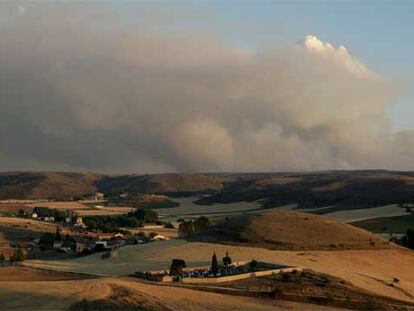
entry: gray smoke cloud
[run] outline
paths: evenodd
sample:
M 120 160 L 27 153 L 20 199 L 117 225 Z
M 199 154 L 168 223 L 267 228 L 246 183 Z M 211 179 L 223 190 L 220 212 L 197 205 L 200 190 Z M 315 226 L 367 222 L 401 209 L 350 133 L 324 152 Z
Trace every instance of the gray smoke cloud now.
M 129 172 L 200 171 L 257 171 L 371 168 L 412 169 L 414 134 L 410 132 L 392 133 L 385 110 L 395 99 L 397 88 L 393 83 L 368 69 L 343 46 L 335 47 L 312 36 L 307 36 L 302 43 L 286 47 L 269 47 L 254 51 L 235 46 L 204 29 L 172 31 L 159 26 L 157 19 L 148 18 L 132 23 L 125 22 L 107 7 L 97 4 L 54 4 L 30 2 L 26 4 L 0 4 L 0 169 L 66 169 Z

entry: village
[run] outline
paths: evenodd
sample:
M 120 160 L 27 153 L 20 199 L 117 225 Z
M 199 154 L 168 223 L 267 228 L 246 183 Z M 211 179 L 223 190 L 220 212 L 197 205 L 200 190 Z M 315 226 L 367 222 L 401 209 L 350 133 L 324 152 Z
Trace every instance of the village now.
M 105 207 L 96 204 L 103 204 L 103 194 L 98 193 L 87 198 L 88 207 L 80 205 L 79 209 L 71 208 L 79 202 L 72 201 L 62 202 L 51 202 L 45 201 L 27 203 L 32 205 L 30 209 L 20 208 L 8 218 L 2 217 L 5 222 L 7 219 L 15 237 L 11 247 L 15 250 L 3 253 L 0 248 L 0 260 L 4 261 L 6 256 L 12 261 L 20 261 L 24 259 L 67 258 L 88 255 L 98 252 L 107 252 L 128 245 L 134 245 L 169 240 L 171 236 L 176 236 L 177 231 L 170 223 L 167 230 L 165 224 L 158 220 L 158 214 L 150 210 L 121 207 Z M 167 232 L 168 237 L 158 233 L 157 231 Z M 32 230 L 34 226 L 37 230 Z

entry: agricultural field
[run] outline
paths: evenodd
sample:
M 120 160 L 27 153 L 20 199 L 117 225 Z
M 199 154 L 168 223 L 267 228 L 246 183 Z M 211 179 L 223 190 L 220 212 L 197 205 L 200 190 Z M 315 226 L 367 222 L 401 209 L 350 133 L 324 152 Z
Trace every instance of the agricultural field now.
M 34 208 L 34 207 L 38 206 L 47 207 L 51 209 L 66 210 L 75 210 L 88 209 L 89 207 L 83 204 L 76 201 L 58 201 L 54 202 L 47 202 L 33 203 L 25 204 L 26 206 Z
M 355 209 L 343 210 L 335 211 L 335 207 L 331 208 L 332 211 L 328 213 L 322 213 L 325 215 L 333 218 L 340 221 L 347 222 L 353 222 L 371 219 L 381 217 L 390 217 L 408 215 L 410 214 L 404 208 L 400 207 L 396 204 L 391 204 L 393 205 L 389 205 L 378 207 L 369 208 L 361 209 Z M 321 209 L 315 213 L 318 214 L 323 214 L 320 212 L 325 209 Z
M 198 197 L 187 197 L 183 198 L 173 198 L 174 201 L 181 205 L 177 207 L 167 208 L 159 208 L 155 210 L 159 213 L 161 219 L 167 221 L 175 221 L 181 218 L 195 218 L 201 216 L 205 216 L 213 220 L 217 220 L 247 212 L 256 211 L 261 208 L 260 202 L 241 202 L 225 204 L 223 203 L 217 203 L 210 205 L 199 205 L 194 203 Z
M 173 258 L 181 258 L 185 260 L 188 266 L 200 266 L 209 265 L 214 251 L 220 259 L 228 251 L 234 261 L 241 261 L 255 259 L 267 262 L 291 265 L 311 269 L 318 272 L 342 278 L 366 290 L 398 299 L 414 302 L 414 296 L 410 294 L 414 292 L 414 275 L 411 270 L 414 265 L 414 254 L 410 251 L 401 248 L 385 250 L 355 250 L 333 251 L 281 251 L 250 247 L 225 245 L 209 243 L 190 242 L 175 239 L 167 241 L 123 247 L 113 252 L 109 258 L 102 260 L 102 254 L 96 254 L 71 260 L 49 261 L 32 260 L 23 263 L 27 266 L 60 271 L 87 273 L 109 276 L 124 276 L 138 271 L 159 270 L 168 269 Z M 388 286 L 393 278 L 398 278 L 400 283 L 396 286 Z
M 94 208 L 76 210 L 76 211 L 79 216 L 106 216 L 121 215 L 126 214 L 135 210 L 135 208 L 127 207 L 92 207 Z
M 145 310 L 156 311 L 167 310 L 171 311 L 224 310 L 233 310 L 235 305 L 240 310 L 256 310 L 260 311 L 273 310 L 279 311 L 286 310 L 297 311 L 305 309 L 311 311 L 335 310 L 336 309 L 311 304 L 241 296 L 227 295 L 176 287 L 144 283 L 128 278 L 88 278 L 82 275 L 47 272 L 35 269 L 17 268 L 13 272 L 13 280 L 0 278 L 0 304 L 6 310 L 14 309 L 27 310 L 86 310 L 85 304 L 99 310 Z M 10 271 L 5 271 L 0 269 L 0 276 L 4 271 L 7 276 Z
M 375 232 L 381 234 L 401 234 L 405 233 L 409 229 L 414 229 L 414 214 L 410 214 L 406 215 L 389 217 L 382 217 L 370 219 L 354 222 L 352 224 L 359 227 L 369 231 Z

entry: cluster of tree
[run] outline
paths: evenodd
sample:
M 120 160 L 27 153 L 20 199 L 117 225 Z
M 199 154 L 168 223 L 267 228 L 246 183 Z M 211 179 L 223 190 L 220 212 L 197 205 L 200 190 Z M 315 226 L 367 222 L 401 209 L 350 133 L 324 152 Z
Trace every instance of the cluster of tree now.
M 414 250 L 414 229 L 407 229 L 407 231 L 405 235 L 403 237 L 399 238 L 392 238 L 391 241 L 398 244 L 403 246 Z
M 54 217 L 55 221 L 64 221 L 67 216 L 65 212 L 61 210 L 53 209 L 46 207 L 38 206 L 33 209 L 33 213 L 36 213 L 38 217 Z
M 39 240 L 39 245 L 44 248 L 49 248 L 53 247 L 54 242 L 57 241 L 61 241 L 62 239 L 61 232 L 60 234 L 60 230 L 57 226 L 55 233 L 47 232 L 42 234 Z M 66 239 L 70 238 L 68 237 L 70 236 L 66 236 Z
M 20 262 L 25 260 L 26 259 L 26 255 L 22 248 L 18 247 L 20 248 L 17 248 L 10 258 L 9 257 L 10 262 Z M 3 261 L 7 260 L 6 259 L 4 255 L 5 254 L 0 253 L 0 262 Z
M 16 250 L 10 258 L 10 261 L 13 262 L 20 262 L 25 260 L 26 259 L 26 255 L 22 248 L 18 247 Z
M 133 212 L 131 212 L 125 215 L 115 216 L 94 216 L 86 217 L 84 220 L 85 225 L 87 226 L 89 230 L 100 230 L 103 232 L 115 232 L 120 231 L 119 227 L 142 227 L 146 223 L 158 223 L 158 214 L 154 211 L 146 209 L 138 209 Z
M 204 230 L 211 226 L 211 222 L 208 218 L 204 216 L 201 216 L 194 220 L 182 220 L 180 224 L 178 229 L 180 238 L 181 237 L 188 238 L 192 236 L 195 233 L 199 231 Z
M 181 275 L 183 271 L 184 268 L 186 268 L 186 264 L 184 260 L 180 259 L 173 259 L 172 262 L 170 269 L 170 276 L 174 276 Z

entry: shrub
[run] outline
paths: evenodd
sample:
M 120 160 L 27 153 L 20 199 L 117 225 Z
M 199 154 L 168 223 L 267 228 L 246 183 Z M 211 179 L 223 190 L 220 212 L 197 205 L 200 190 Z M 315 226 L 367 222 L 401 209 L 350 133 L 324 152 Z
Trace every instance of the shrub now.
M 170 276 L 174 276 L 182 274 L 183 268 L 187 267 L 186 266 L 186 264 L 184 260 L 180 259 L 173 259 L 172 262 L 170 269 Z
M 13 262 L 20 262 L 25 260 L 26 258 L 25 254 L 22 249 L 23 248 L 18 248 L 10 258 L 10 261 Z
M 175 228 L 173 224 L 170 222 L 165 222 L 164 225 L 165 228 L 174 229 Z

